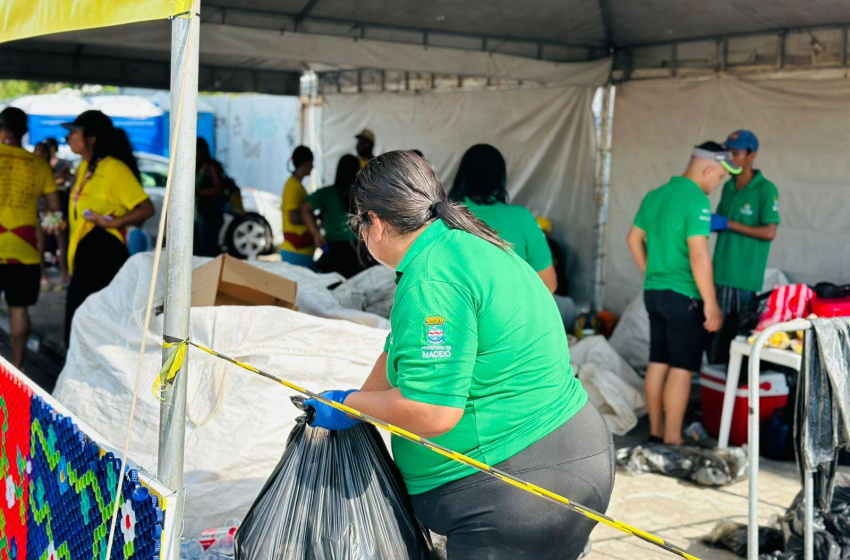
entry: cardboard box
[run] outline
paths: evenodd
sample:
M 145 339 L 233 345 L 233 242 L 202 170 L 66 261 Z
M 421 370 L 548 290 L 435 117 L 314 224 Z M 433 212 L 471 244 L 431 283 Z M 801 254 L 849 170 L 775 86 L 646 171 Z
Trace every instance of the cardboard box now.
M 297 310 L 296 303 L 297 283 L 263 270 L 248 263 L 226 255 L 222 255 L 205 265 L 194 270 L 192 280 L 192 292 L 191 307 L 231 305 L 249 306 L 254 305 L 271 305 Z

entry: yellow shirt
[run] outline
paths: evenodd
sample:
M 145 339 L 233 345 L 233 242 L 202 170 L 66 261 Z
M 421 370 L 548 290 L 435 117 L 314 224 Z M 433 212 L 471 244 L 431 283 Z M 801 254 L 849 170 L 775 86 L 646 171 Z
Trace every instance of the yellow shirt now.
M 302 184 L 295 176 L 291 176 L 284 185 L 281 204 L 284 239 L 281 249 L 292 252 L 305 255 L 313 255 L 315 248 L 312 237 L 306 226 L 292 223 L 289 216 L 290 211 L 300 212 L 300 207 L 307 194 Z
M 141 203 L 149 198 L 132 172 L 124 163 L 115 158 L 107 156 L 98 163 L 94 172 L 88 179 L 88 162 L 83 161 L 78 169 L 76 182 L 70 194 L 69 209 L 69 231 L 68 268 L 72 272 L 77 248 L 81 240 L 96 227 L 94 223 L 87 221 L 84 216 L 85 209 L 104 216 L 119 217 L 126 215 Z M 108 228 L 106 231 L 125 243 L 125 229 Z
M 36 233 L 39 221 L 38 210 L 38 202 L 43 195 L 57 192 L 52 171 L 46 161 L 22 148 L 0 144 L 0 263 L 17 264 L 39 264 L 40 256 L 37 248 Z

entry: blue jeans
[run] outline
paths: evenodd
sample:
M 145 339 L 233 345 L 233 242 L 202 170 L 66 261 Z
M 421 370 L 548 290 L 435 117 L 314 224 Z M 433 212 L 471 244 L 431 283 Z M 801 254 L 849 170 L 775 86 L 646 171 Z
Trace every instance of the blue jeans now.
M 313 255 L 307 255 L 293 252 L 281 249 L 280 254 L 283 261 L 291 264 L 308 268 L 311 270 L 316 270 L 316 263 L 313 259 Z

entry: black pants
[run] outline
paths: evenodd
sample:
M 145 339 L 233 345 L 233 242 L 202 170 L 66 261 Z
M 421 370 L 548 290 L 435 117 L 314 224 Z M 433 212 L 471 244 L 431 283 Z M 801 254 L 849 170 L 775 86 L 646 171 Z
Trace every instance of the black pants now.
M 347 278 L 351 278 L 372 264 L 363 264 L 358 254 L 358 249 L 348 241 L 341 241 L 339 242 L 329 242 L 327 251 L 323 253 L 318 262 L 318 268 L 319 272 L 326 273 L 336 272 Z
M 596 523 L 579 514 L 482 473 L 478 473 L 411 497 L 415 514 L 426 527 L 436 533 L 447 536 L 448 560 L 573 560 L 580 555 Z M 594 406 L 588 403 L 572 418 L 553 432 L 519 453 L 495 466 L 500 469 L 602 513 L 606 511 L 614 484 L 614 449 L 611 433 Z
M 128 249 L 122 242 L 102 228 L 97 227 L 80 241 L 76 251 L 72 278 L 67 291 L 65 322 L 65 345 L 69 346 L 72 321 L 76 311 L 88 296 L 106 287 L 112 280 L 129 257 Z

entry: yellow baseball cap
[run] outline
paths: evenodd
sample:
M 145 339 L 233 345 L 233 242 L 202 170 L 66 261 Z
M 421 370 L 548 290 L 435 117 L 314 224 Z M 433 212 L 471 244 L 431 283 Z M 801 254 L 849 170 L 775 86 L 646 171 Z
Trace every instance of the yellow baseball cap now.
M 355 138 L 363 138 L 369 141 L 374 145 L 376 142 L 376 138 L 374 133 L 368 128 L 364 128 L 360 133 L 355 136 Z
M 552 224 L 550 220 L 544 217 L 538 217 L 537 222 L 542 231 L 547 234 L 550 234 L 552 230 Z

